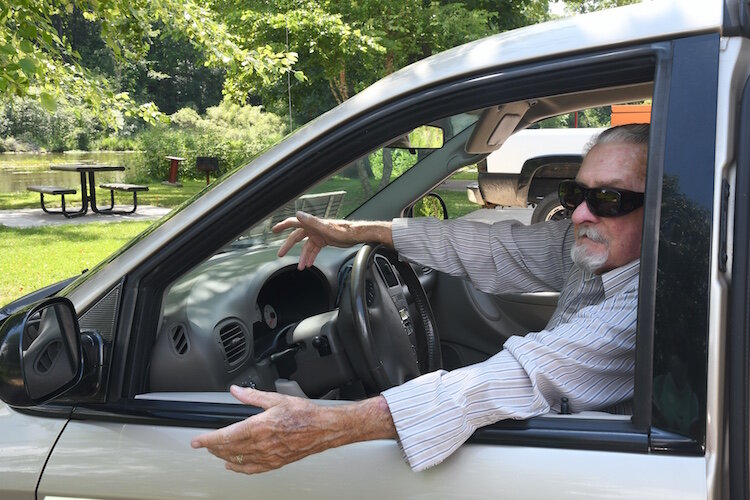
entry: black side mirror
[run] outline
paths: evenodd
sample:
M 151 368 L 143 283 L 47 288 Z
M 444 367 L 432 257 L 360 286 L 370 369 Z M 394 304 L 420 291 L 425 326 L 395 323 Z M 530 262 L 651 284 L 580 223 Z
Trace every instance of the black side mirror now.
M 406 215 L 409 217 L 434 217 L 443 220 L 448 219 L 448 213 L 446 204 L 440 195 L 431 192 L 422 197 L 409 208 Z
M 48 299 L 22 310 L 7 318 L 0 328 L 0 399 L 11 406 L 21 407 L 38 405 L 60 396 L 78 383 L 83 375 L 83 361 L 80 338 L 80 330 L 73 304 L 66 298 L 59 297 Z

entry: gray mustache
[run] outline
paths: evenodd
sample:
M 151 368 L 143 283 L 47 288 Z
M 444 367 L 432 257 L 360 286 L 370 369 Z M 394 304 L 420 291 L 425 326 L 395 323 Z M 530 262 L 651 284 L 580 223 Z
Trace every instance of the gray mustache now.
M 607 239 L 596 229 L 590 226 L 579 226 L 578 231 L 578 237 L 582 237 L 584 236 L 590 239 L 595 242 L 602 243 L 607 243 Z

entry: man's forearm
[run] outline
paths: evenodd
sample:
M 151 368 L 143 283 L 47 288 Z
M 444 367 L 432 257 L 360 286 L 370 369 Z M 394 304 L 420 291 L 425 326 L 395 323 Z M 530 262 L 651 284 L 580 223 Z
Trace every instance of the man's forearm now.
M 195 448 L 206 448 L 214 455 L 226 461 L 229 469 L 250 474 L 275 469 L 315 453 L 343 445 L 369 440 L 395 438 L 397 435 L 387 402 L 383 396 L 340 406 L 321 406 L 308 399 L 232 386 L 230 390 L 235 397 L 244 403 L 260 407 L 265 410 L 238 423 L 195 437 L 190 444 Z
M 362 401 L 342 406 L 326 406 L 320 407 L 314 422 L 308 422 L 317 428 L 311 431 L 312 434 L 317 434 L 314 447 L 316 452 L 349 444 L 371 440 L 396 438 L 397 434 L 387 403 L 382 395 Z
M 348 232 L 350 240 L 349 243 L 353 245 L 359 243 L 367 242 L 380 243 L 393 248 L 393 242 L 391 225 L 391 221 L 353 221 L 348 223 Z
M 389 439 L 396 438 L 397 434 L 387 402 L 383 396 L 378 396 L 363 401 L 343 406 L 328 407 L 337 424 L 347 429 L 332 446 L 336 446 L 375 439 Z

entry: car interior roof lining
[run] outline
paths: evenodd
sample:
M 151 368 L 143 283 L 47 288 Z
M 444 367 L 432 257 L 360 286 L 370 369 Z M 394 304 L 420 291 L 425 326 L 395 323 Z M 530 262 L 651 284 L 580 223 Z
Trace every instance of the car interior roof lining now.
M 588 108 L 650 99 L 653 94 L 653 81 L 570 93 L 503 104 L 484 109 L 482 115 L 466 145 L 466 151 L 473 154 L 490 153 L 500 148 L 504 142 L 512 133 L 526 128 L 543 119 Z M 516 123 L 515 127 L 504 127 L 503 123 L 509 120 Z M 505 131 L 503 138 L 498 131 Z

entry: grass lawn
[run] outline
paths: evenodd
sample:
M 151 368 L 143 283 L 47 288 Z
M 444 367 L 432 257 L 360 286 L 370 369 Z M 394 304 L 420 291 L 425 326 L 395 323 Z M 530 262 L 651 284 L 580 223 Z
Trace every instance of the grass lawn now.
M 0 226 L 0 253 L 3 257 L 0 261 L 0 306 L 13 300 L 37 289 L 69 277 L 80 274 L 83 270 L 91 268 L 148 227 L 152 222 L 97 223 L 17 229 Z
M 39 288 L 78 274 L 84 269 L 91 268 L 149 226 L 151 221 L 138 222 L 98 223 L 18 229 L 0 225 L 0 284 L 0 306 Z M 197 193 L 205 187 L 205 180 L 188 180 L 183 182 L 183 188 L 177 188 L 164 185 L 159 182 L 148 184 L 150 191 L 138 194 L 138 206 L 151 205 L 171 208 L 177 206 Z M 39 208 L 39 194 L 30 192 L 0 193 L 0 210 L 9 210 L 25 208 Z M 80 192 L 74 196 L 66 197 L 66 205 L 74 209 L 80 205 L 81 197 Z M 117 193 L 116 204 L 132 204 L 132 195 L 125 193 Z M 109 191 L 97 190 L 97 196 L 104 204 L 109 202 Z M 59 206 L 59 197 L 45 196 L 45 204 L 49 200 L 51 206 Z
M 442 197 L 446 204 L 449 219 L 454 219 L 475 211 L 480 208 L 479 205 L 470 202 L 467 197 L 466 190 L 459 191 L 453 190 L 437 190 L 434 192 Z

